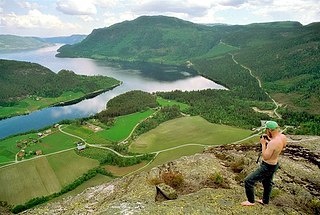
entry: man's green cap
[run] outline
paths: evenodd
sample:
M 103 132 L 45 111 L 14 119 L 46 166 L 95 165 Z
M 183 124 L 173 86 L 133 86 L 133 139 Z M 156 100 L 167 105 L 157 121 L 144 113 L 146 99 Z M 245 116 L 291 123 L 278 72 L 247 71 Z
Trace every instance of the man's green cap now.
M 272 121 L 267 121 L 265 124 L 265 128 L 267 128 L 273 130 L 277 129 L 279 127 L 277 123 L 278 122 Z

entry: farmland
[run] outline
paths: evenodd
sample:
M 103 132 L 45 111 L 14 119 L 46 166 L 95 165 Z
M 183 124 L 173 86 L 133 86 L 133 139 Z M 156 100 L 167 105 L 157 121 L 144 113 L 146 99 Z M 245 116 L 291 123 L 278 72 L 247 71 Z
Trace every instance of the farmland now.
M 48 195 L 59 191 L 65 185 L 70 183 L 77 178 L 90 169 L 98 166 L 98 162 L 90 159 L 77 156 L 73 150 L 57 154 L 46 157 L 42 157 L 11 165 L 0 169 L 0 183 L 7 186 L 0 186 L 0 192 L 1 200 L 6 201 L 10 204 L 16 205 L 17 204 L 21 204 L 34 197 Z
M 251 131 L 224 125 L 211 124 L 202 118 L 198 116 L 194 117 L 185 117 L 173 120 L 167 121 L 151 131 L 140 136 L 133 142 L 129 148 L 131 152 L 140 153 L 149 153 L 153 152 L 183 145 L 191 144 L 208 145 L 214 145 L 227 144 L 244 138 L 250 135 Z

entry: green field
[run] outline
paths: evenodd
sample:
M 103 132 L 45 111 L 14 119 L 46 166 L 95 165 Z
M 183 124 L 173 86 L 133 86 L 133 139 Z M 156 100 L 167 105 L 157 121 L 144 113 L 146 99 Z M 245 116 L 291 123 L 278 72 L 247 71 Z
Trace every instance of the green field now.
M 28 141 L 28 146 L 24 149 L 26 153 L 25 159 L 31 158 L 35 156 L 34 154 L 30 155 L 28 154 L 30 151 L 34 152 L 37 150 L 42 150 L 43 154 L 47 154 L 57 152 L 59 151 L 76 147 L 76 143 L 79 139 L 62 133 L 56 129 L 51 129 L 51 133 L 43 138 L 39 138 L 36 133 L 31 133 L 29 134 L 16 136 L 2 140 L 0 142 L 0 163 L 8 162 L 15 160 L 15 155 L 22 149 L 17 147 L 18 142 Z M 33 144 L 32 140 L 38 140 L 39 142 Z
M 156 111 L 152 109 L 150 109 L 144 112 L 140 112 L 123 116 L 117 117 L 114 125 L 109 129 L 101 131 L 96 133 L 97 136 L 116 142 L 123 140 L 129 136 L 129 135 L 137 124 L 142 120 L 148 117 Z
M 183 147 L 167 151 L 159 153 L 158 155 L 151 164 L 144 169 L 142 170 L 144 171 L 149 170 L 153 168 L 166 163 L 177 159 L 183 156 L 187 156 L 194 155 L 194 154 L 202 152 L 204 149 L 204 147 L 202 146 L 186 146 L 184 147 Z
M 17 204 L 21 204 L 35 197 L 48 195 L 61 190 L 62 186 L 72 183 L 77 178 L 89 170 L 99 165 L 98 161 L 78 156 L 73 150 L 66 152 L 57 154 L 46 157 L 42 157 L 22 162 L 6 167 L 0 168 L 0 201 L 6 201 L 10 204 L 16 205 Z
M 29 133 L 31 134 L 22 135 L 4 139 L 5 140 L 0 140 L 0 163 L 2 163 L 15 160 L 15 156 L 20 150 L 16 145 L 18 141 L 27 140 L 30 138 L 37 138 L 37 134 L 35 133 Z
M 67 149 L 73 148 L 77 147 L 75 143 L 80 140 L 79 139 L 65 134 L 59 131 L 57 132 L 49 135 L 43 138 L 41 138 L 41 142 L 40 143 L 32 144 L 34 145 L 26 147 L 26 152 L 31 151 L 42 150 L 43 154 L 47 154 L 56 152 Z
M 74 125 L 76 124 L 72 124 L 62 128 L 65 132 L 78 136 L 84 139 L 87 143 L 91 144 L 110 145 L 112 141 L 109 140 L 104 137 L 100 137 L 102 136 L 96 134 L 95 132 L 84 126 Z
M 158 104 L 161 106 L 171 106 L 175 105 L 179 106 L 181 111 L 183 111 L 189 108 L 189 105 L 179 102 L 172 100 L 170 100 L 164 99 L 158 96 L 157 99 Z
M 95 160 L 87 158 L 80 156 L 77 155 L 74 150 L 72 150 L 67 152 L 56 154 L 58 155 L 53 155 L 47 156 L 47 159 L 50 164 L 51 167 L 55 173 L 58 180 L 62 187 L 63 186 L 67 185 L 72 182 L 84 173 L 93 168 L 99 166 L 99 162 Z
M 210 50 L 209 51 L 209 52 L 202 56 L 200 57 L 214 57 L 220 55 L 225 54 L 232 51 L 239 50 L 239 48 L 225 44 L 220 42 L 220 43 L 215 46 Z
M 84 139 L 86 139 L 90 137 L 90 136 L 94 134 L 95 133 L 91 130 L 83 126 L 76 125 L 74 124 L 69 124 L 71 125 L 66 125 L 60 128 L 62 129 L 62 130 L 66 132 L 80 137 Z
M 17 104 L 12 107 L 1 107 L 0 105 L 0 118 L 13 116 L 18 115 L 27 114 L 33 111 L 47 107 L 53 104 L 55 104 L 63 101 L 67 101 L 79 98 L 85 95 L 84 93 L 80 92 L 75 93 L 68 91 L 70 92 L 65 92 L 60 96 L 56 98 L 46 98 L 31 96 L 33 97 L 28 97 L 24 99 L 17 102 Z
M 129 150 L 130 152 L 141 153 L 149 153 L 174 147 L 182 145 L 190 144 L 213 145 L 227 144 L 248 137 L 251 133 L 251 131 L 224 125 L 211 124 L 207 121 L 199 116 L 193 117 L 184 117 L 168 121 L 162 124 L 156 128 L 144 134 L 139 137 L 130 145 Z
M 132 172 L 141 168 L 147 164 L 148 163 L 144 161 L 140 163 L 130 166 L 125 167 L 121 167 L 109 165 L 104 166 L 106 170 L 110 172 L 115 176 L 123 176 Z

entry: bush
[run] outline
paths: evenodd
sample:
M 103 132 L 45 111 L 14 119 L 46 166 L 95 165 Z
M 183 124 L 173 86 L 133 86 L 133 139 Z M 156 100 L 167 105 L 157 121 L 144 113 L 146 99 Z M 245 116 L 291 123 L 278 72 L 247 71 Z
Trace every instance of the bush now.
M 159 184 L 163 183 L 162 179 L 155 177 L 156 178 L 152 178 L 147 180 L 150 185 L 155 185 L 155 186 Z
M 27 209 L 24 205 L 19 205 L 15 206 L 14 208 L 12 208 L 11 212 L 15 214 L 19 213 Z
M 307 204 L 311 211 L 315 214 L 320 214 L 320 200 L 319 200 L 315 198 L 314 198 Z
M 161 174 L 161 178 L 164 183 L 174 188 L 180 187 L 183 184 L 184 180 L 183 176 L 181 175 L 183 174 L 178 171 L 166 171 Z
M 216 173 L 210 176 L 211 180 L 213 180 L 215 184 L 220 185 L 224 182 L 223 176 L 222 176 L 220 172 L 216 172 Z
M 220 172 L 215 172 L 214 174 L 210 174 L 206 183 L 211 187 L 212 185 L 215 188 L 230 188 L 229 184 L 227 182 L 223 176 Z

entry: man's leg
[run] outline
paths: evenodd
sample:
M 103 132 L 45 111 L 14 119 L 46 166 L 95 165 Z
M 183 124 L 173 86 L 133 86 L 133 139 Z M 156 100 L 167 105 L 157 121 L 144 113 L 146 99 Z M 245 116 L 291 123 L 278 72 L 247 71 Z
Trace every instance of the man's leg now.
M 263 186 L 264 188 L 263 197 L 260 203 L 267 204 L 269 203 L 271 193 L 274 182 L 273 184 L 273 177 L 278 168 L 278 164 L 277 166 L 271 167 L 271 168 L 269 172 L 266 176 L 262 181 Z
M 245 188 L 246 194 L 248 201 L 240 203 L 244 206 L 249 206 L 254 205 L 255 200 L 254 193 L 254 186 L 257 181 L 261 181 L 264 177 L 266 169 L 264 165 L 261 165 L 259 168 L 250 174 L 245 178 Z
M 272 189 L 273 184 L 272 179 L 272 177 L 267 177 L 269 178 L 264 179 L 262 182 L 264 188 L 262 202 L 264 204 L 268 204 L 269 202 Z

